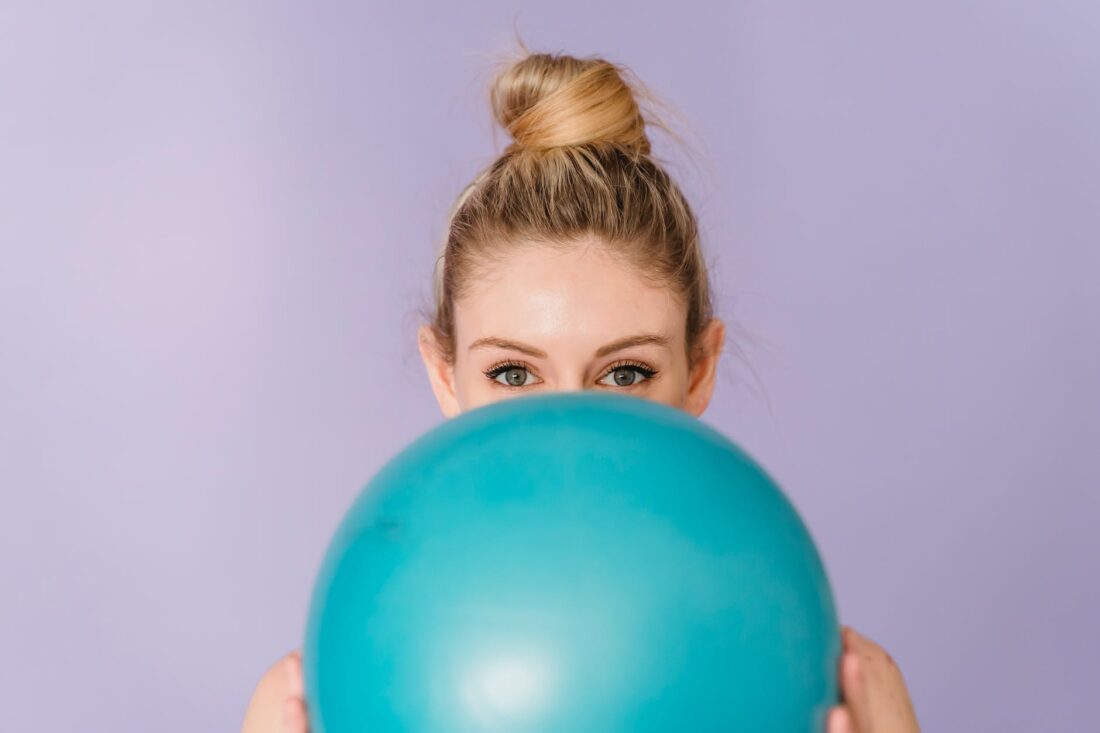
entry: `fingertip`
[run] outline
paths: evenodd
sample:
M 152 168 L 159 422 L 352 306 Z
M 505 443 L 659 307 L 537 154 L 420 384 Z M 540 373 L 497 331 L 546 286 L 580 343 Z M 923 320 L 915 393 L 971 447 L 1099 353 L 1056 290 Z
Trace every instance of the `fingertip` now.
M 871 650 L 880 648 L 880 645 L 875 641 L 866 635 L 856 631 L 853 628 L 852 632 L 853 642 L 859 646 L 863 650 Z
M 827 721 L 827 733 L 854 733 L 851 721 L 851 717 L 846 707 L 842 706 L 836 706 L 830 710 Z
M 861 699 L 863 685 L 860 661 L 857 654 L 848 651 L 841 658 L 839 671 L 841 699 L 847 704 Z
M 841 635 L 842 645 L 845 650 L 851 649 L 858 641 L 857 634 L 853 628 L 849 626 L 841 626 Z
M 300 700 L 293 698 L 288 698 L 284 701 L 283 710 L 283 729 L 284 733 L 308 733 L 308 723 L 304 707 Z
M 293 688 L 294 682 L 294 669 L 293 660 L 289 655 L 282 660 L 281 665 L 283 670 L 284 682 L 288 690 Z
M 848 652 L 843 655 L 841 663 L 842 675 L 846 681 L 857 681 L 860 675 L 860 663 L 859 656 L 853 652 Z
M 302 675 L 302 668 L 300 656 L 291 653 L 286 659 L 284 663 L 288 693 L 295 698 L 301 699 L 304 695 Z

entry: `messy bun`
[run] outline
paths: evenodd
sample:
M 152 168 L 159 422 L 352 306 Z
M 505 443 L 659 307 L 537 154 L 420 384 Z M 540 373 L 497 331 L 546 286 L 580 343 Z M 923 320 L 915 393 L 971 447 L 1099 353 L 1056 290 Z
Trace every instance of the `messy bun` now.
M 436 265 L 435 307 L 431 322 L 438 346 L 449 363 L 454 361 L 454 302 L 464 294 L 479 265 L 499 259 L 511 243 L 523 240 L 565 246 L 590 236 L 658 283 L 667 284 L 687 305 L 686 333 L 689 364 L 694 362 L 698 339 L 713 313 L 706 265 L 699 244 L 697 218 L 677 185 L 652 157 L 647 124 L 672 132 L 656 115 L 641 110 L 638 101 L 652 99 L 627 68 L 596 57 L 584 59 L 562 54 L 529 53 L 500 72 L 493 80 L 488 93 L 495 118 L 513 140 L 503 152 L 466 187 L 452 208 L 445 245 Z
M 510 67 L 493 81 L 490 94 L 492 109 L 497 121 L 515 141 L 511 147 L 538 150 L 595 143 L 612 143 L 628 151 L 649 155 L 650 144 L 634 92 L 624 79 L 626 71 L 602 59 L 582 60 L 573 57 L 532 54 Z

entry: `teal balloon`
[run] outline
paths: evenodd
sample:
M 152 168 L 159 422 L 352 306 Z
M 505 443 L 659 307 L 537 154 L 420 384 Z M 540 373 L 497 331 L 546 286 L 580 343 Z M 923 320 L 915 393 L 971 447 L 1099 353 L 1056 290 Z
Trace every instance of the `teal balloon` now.
M 585 391 L 520 396 L 464 412 L 423 435 L 385 465 L 365 487 L 340 525 L 325 555 L 313 589 L 303 652 L 305 690 L 313 733 L 798 733 L 824 730 L 826 711 L 839 701 L 836 674 L 841 645 L 832 592 L 817 549 L 792 504 L 759 465 L 727 438 L 683 411 L 629 395 Z

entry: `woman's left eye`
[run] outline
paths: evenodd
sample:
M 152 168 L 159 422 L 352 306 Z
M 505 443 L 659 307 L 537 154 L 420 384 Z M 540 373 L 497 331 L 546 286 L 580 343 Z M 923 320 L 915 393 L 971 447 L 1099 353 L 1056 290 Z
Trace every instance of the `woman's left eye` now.
M 612 378 L 612 384 L 602 380 L 598 383 L 609 386 L 628 387 L 634 386 L 652 377 L 655 373 L 654 371 L 643 367 L 632 365 L 626 365 L 612 368 L 603 379 Z

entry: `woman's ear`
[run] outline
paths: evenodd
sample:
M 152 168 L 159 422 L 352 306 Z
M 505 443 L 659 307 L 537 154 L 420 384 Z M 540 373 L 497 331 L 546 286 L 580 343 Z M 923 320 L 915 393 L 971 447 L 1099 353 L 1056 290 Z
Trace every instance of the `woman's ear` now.
M 685 410 L 698 418 L 706 409 L 713 393 L 718 361 L 725 341 L 725 325 L 719 318 L 712 318 L 705 327 L 697 342 L 697 354 L 689 378 L 689 383 L 685 403 Z
M 449 418 L 457 415 L 460 411 L 455 392 L 454 375 L 453 366 L 447 362 L 442 348 L 432 327 L 428 324 L 422 324 L 418 330 L 418 347 L 430 381 L 433 392 L 445 417 Z

